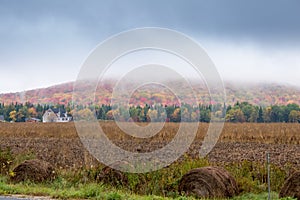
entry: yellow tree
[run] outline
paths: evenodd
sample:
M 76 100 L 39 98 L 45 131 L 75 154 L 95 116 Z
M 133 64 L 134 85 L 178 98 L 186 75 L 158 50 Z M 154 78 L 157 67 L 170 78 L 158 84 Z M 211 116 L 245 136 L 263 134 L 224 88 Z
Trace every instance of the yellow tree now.
M 147 114 L 151 120 L 151 122 L 155 122 L 158 121 L 158 114 L 157 110 L 150 110 L 152 109 L 148 110 L 148 113 Z
M 36 109 L 33 107 L 32 107 L 28 109 L 28 113 L 30 117 L 36 117 L 37 115 Z
M 94 115 L 92 111 L 88 108 L 83 109 L 78 111 L 74 111 L 73 113 L 73 117 L 77 120 L 86 120 L 88 121 L 94 119 Z
M 244 114 L 240 108 L 236 108 L 238 109 L 232 109 L 227 112 L 226 117 L 226 121 L 233 122 L 245 122 L 245 119 Z
M 176 108 L 171 116 L 172 121 L 175 122 L 180 122 L 181 120 L 181 112 L 180 108 Z
M 300 111 L 292 110 L 289 115 L 289 121 L 292 122 L 298 122 L 300 119 Z
M 197 113 L 194 111 L 191 113 L 191 121 L 195 122 L 199 121 L 199 117 Z
M 17 115 L 16 117 L 17 113 L 15 110 L 13 112 L 12 110 L 9 114 L 9 118 L 12 119 L 10 120 L 15 122 L 16 120 Z
M 114 117 L 113 110 L 109 110 L 106 114 L 107 121 L 108 120 L 114 120 Z

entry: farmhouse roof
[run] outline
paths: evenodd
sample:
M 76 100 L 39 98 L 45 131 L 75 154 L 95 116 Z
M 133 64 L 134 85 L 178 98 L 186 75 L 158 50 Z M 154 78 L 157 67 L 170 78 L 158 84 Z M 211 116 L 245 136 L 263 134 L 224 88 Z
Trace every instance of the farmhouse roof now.
M 66 110 L 61 108 L 48 108 L 50 109 L 47 109 L 52 111 L 56 114 L 58 114 L 60 111 L 60 116 L 58 117 L 65 117 Z M 69 114 L 66 115 L 69 117 L 71 117 L 71 115 Z

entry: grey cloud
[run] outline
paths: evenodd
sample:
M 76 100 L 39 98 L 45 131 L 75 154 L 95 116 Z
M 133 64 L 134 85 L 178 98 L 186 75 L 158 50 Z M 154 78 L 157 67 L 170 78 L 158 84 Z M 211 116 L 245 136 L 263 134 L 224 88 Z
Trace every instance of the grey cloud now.
M 281 0 L 191 0 L 50 0 L 0 0 L 0 69 L 6 68 L 13 69 L 11 73 L 25 65 L 31 69 L 43 67 L 47 70 L 60 70 L 60 73 L 68 75 L 70 70 L 77 68 L 93 47 L 111 35 L 133 28 L 149 26 L 154 26 L 170 28 L 183 32 L 200 41 L 208 38 L 219 43 L 225 41 L 232 43 L 238 48 L 243 45 L 235 45 L 245 41 L 266 52 L 270 49 L 278 49 L 282 51 L 286 49 L 294 49 L 296 53 L 300 47 L 300 11 L 300 1 L 294 0 L 285 1 Z M 211 49 L 217 50 L 219 46 Z M 279 48 L 282 44 L 285 48 Z
M 160 26 L 179 29 L 183 31 L 206 34 L 213 34 L 222 37 L 248 37 L 261 39 L 280 38 L 288 39 L 287 37 L 298 38 L 300 34 L 300 27 L 299 23 L 300 15 L 300 2 L 295 0 L 288 1 L 278 0 L 267 0 L 263 1 L 255 0 L 248 1 L 232 0 L 222 1 L 212 0 L 208 1 L 200 0 L 191 0 L 187 1 L 181 0 L 153 0 L 149 1 L 143 0 L 114 0 L 100 1 L 92 0 L 82 1 L 78 0 L 52 1 L 28 0 L 26 1 L 6 0 L 2 0 L 2 7 L 0 16 L 6 15 L 6 17 L 17 17 L 23 20 L 33 22 L 41 18 L 49 17 L 60 20 L 70 20 L 77 24 L 84 34 L 93 37 L 106 36 L 126 29 L 143 26 Z

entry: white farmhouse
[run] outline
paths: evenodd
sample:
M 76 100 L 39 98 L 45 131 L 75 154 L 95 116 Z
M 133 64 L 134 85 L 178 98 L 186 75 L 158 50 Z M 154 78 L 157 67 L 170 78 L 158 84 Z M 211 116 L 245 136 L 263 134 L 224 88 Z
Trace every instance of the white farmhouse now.
M 56 110 L 54 109 L 50 109 L 50 108 L 46 111 L 45 112 L 43 116 L 43 122 L 68 122 L 72 120 L 72 116 L 68 115 L 67 112 L 63 113 L 59 110 L 61 109 Z

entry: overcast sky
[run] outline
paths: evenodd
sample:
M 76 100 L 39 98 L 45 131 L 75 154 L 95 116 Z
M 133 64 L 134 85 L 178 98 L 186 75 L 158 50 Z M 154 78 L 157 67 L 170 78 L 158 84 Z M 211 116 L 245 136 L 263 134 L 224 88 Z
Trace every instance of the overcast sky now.
M 215 1 L 187 0 L 178 1 L 174 0 L 121 0 L 117 1 L 109 0 L 105 1 L 75 0 L 0 0 L 0 93 L 20 91 L 49 86 L 56 84 L 75 80 L 79 72 L 82 63 L 89 54 L 100 42 L 114 34 L 133 28 L 144 27 L 161 27 L 173 29 L 188 35 L 193 38 L 202 45 L 214 62 L 222 78 L 226 80 L 266 81 L 286 83 L 300 87 L 300 1 L 268 0 L 250 0 L 246 1 L 238 0 Z

